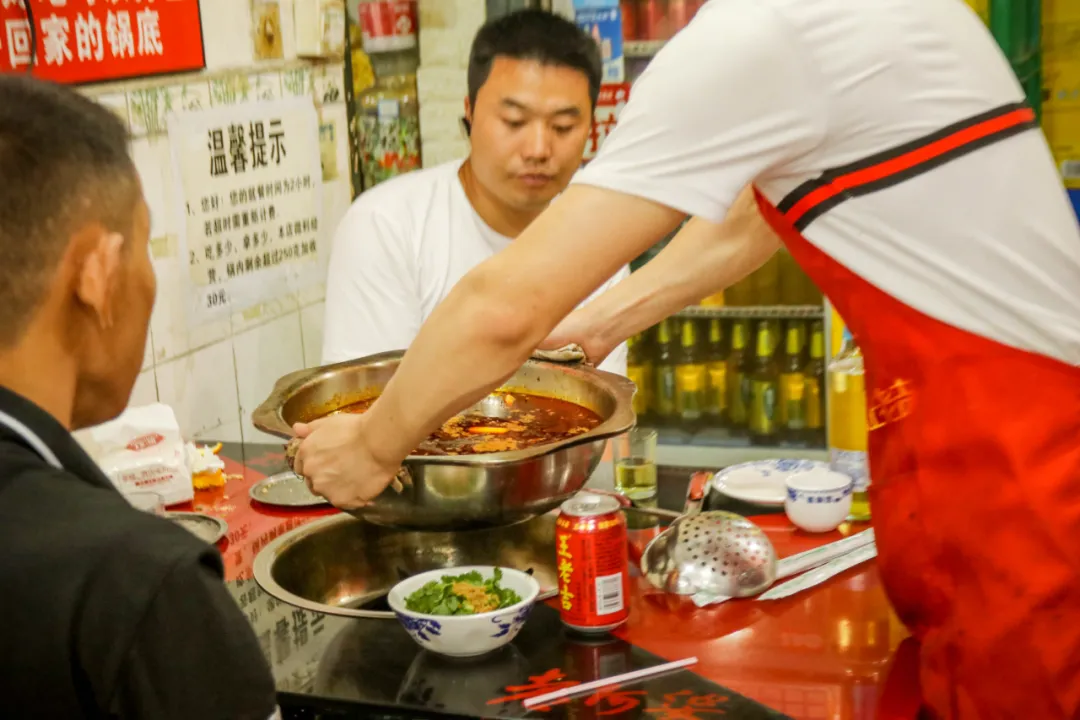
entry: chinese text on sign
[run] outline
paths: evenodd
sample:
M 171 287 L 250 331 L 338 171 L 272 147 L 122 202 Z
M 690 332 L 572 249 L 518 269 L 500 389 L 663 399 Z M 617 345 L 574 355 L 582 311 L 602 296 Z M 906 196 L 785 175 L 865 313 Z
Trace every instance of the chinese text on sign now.
M 204 67 L 203 41 L 200 22 L 198 0 L 0 0 L 0 72 L 32 72 L 35 76 L 63 83 L 84 83 L 200 69 Z

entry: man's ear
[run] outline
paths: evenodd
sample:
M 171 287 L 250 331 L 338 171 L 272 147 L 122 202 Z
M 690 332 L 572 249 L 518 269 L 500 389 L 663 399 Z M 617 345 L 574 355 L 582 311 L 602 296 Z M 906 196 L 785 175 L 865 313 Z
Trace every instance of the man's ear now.
M 467 95 L 464 100 L 464 109 L 465 113 L 461 121 L 466 137 L 471 137 L 471 129 L 473 114 L 470 98 Z
M 102 328 L 111 326 L 113 320 L 110 299 L 114 292 L 119 275 L 124 238 L 118 233 L 105 231 L 98 226 L 93 228 L 89 228 L 72 244 L 79 249 L 74 287 L 78 299 L 95 313 Z

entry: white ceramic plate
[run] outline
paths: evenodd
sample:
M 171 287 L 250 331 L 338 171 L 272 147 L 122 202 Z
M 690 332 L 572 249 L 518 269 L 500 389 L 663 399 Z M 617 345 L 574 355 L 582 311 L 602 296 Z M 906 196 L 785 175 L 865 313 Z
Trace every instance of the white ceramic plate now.
M 828 469 L 828 464 L 820 461 L 793 459 L 774 459 L 748 462 L 727 467 L 714 475 L 706 489 L 706 497 L 712 488 L 734 499 L 763 506 L 783 506 L 786 493 L 785 479 L 794 473 L 821 468 Z

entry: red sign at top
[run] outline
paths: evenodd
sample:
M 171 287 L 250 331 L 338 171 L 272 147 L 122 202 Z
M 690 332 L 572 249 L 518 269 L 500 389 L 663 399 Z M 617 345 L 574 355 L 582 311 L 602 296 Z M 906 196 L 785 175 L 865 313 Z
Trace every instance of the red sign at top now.
M 40 78 L 68 84 L 115 80 L 166 73 L 198 70 L 205 66 L 198 0 L 0 0 L 0 72 L 26 72 L 30 69 L 32 37 L 34 46 L 32 75 Z

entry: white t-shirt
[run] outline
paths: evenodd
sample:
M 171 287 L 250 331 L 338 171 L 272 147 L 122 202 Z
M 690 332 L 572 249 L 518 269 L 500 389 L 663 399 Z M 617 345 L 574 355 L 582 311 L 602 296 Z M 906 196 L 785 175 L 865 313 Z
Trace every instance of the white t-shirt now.
M 712 0 L 654 59 L 634 87 L 616 128 L 574 181 L 625 191 L 716 222 L 723 218 L 739 191 L 751 181 L 778 207 L 796 188 L 862 161 L 898 151 L 955 125 L 1024 100 L 1022 89 L 990 33 L 962 0 Z M 800 229 L 809 242 L 875 286 L 925 315 L 996 341 L 1080 365 L 1080 231 L 1041 131 L 1027 129 L 870 192 L 841 192 L 840 201 Z
M 362 193 L 349 209 L 335 232 L 328 276 L 324 329 L 323 364 L 338 362 L 381 352 L 408 348 L 428 316 L 467 272 L 509 245 L 513 240 L 494 231 L 476 214 L 457 176 L 461 160 L 403 175 Z M 613 351 L 599 368 L 626 375 L 626 344 Z M 594 297 L 630 274 L 625 267 L 595 293 Z

